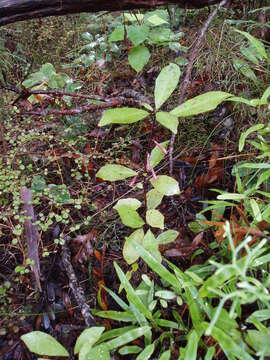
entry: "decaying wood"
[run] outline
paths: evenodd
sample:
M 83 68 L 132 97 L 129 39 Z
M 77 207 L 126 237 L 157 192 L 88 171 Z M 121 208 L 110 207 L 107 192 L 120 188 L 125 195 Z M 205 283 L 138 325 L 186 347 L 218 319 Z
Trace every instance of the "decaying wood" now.
M 128 10 L 142 8 L 153 8 L 159 6 L 171 4 L 175 4 L 181 7 L 193 7 L 197 8 L 218 3 L 218 0 L 78 0 L 2 0 L 0 3 L 0 26 L 19 21 L 50 16 L 55 16 L 78 13 L 85 12 L 112 11 Z
M 68 277 L 69 281 L 69 285 L 72 291 L 74 297 L 80 309 L 86 325 L 90 327 L 95 325 L 95 320 L 92 315 L 91 312 L 89 305 L 87 304 L 84 292 L 78 281 L 72 265 L 71 262 L 71 256 L 70 251 L 68 246 L 69 240 L 70 239 L 66 239 L 66 243 L 62 246 L 62 251 L 61 256 L 63 265 Z
M 33 224 L 36 220 L 35 214 L 34 213 L 34 209 L 31 203 L 32 201 L 32 193 L 27 187 L 23 187 L 20 194 L 21 200 L 23 203 L 23 207 L 24 215 L 27 217 L 24 222 L 24 227 L 27 243 L 27 257 L 34 262 L 31 266 L 39 291 L 41 291 L 40 276 L 40 266 L 38 250 L 39 240 L 39 235 L 38 231 L 37 226 Z

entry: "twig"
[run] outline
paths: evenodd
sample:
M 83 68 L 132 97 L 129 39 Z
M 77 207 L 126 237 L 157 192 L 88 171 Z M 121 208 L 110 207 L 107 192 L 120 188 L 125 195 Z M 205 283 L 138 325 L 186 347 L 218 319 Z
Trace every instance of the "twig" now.
M 179 100 L 179 105 L 181 106 L 184 100 L 184 99 L 186 92 L 187 87 L 190 81 L 192 69 L 196 58 L 203 39 L 210 24 L 218 12 L 220 8 L 228 2 L 228 0 L 222 0 L 212 13 L 210 13 L 210 14 L 205 22 L 202 27 L 199 35 L 192 51 L 187 68 L 185 77 L 183 82 Z M 171 138 L 169 152 L 170 174 L 171 176 L 173 172 L 173 159 L 174 145 L 176 136 L 174 133 Z
M 69 280 L 69 285 L 72 291 L 74 297 L 80 309 L 86 325 L 89 327 L 94 326 L 96 323 L 94 317 L 92 316 L 90 308 L 86 301 L 85 295 L 83 290 L 78 281 L 72 265 L 71 262 L 71 256 L 69 248 L 67 243 L 65 243 L 62 247 L 62 251 L 61 256 L 63 264 Z M 70 239 L 66 238 L 66 242 L 70 241 L 68 240 Z

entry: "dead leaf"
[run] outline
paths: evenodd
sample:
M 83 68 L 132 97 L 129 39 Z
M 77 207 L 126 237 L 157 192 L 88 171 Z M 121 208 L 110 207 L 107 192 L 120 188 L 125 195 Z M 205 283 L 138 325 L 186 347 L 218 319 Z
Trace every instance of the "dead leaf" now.
M 72 241 L 72 244 L 74 248 L 75 248 L 77 252 L 74 258 L 74 262 L 82 264 L 88 261 L 89 257 L 93 255 L 93 251 L 92 242 L 96 239 L 97 235 L 97 231 L 96 229 L 92 229 L 88 234 L 76 236 Z

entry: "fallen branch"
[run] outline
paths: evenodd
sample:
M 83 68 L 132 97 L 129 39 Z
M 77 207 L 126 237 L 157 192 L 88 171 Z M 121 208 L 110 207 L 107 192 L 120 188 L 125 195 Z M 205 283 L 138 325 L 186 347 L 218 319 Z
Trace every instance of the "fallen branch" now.
M 68 245 L 69 239 L 66 239 L 66 243 L 62 246 L 62 251 L 61 256 L 64 268 L 67 274 L 69 281 L 69 285 L 72 291 L 74 297 L 80 309 L 86 325 L 90 327 L 94 326 L 96 323 L 94 317 L 92 316 L 90 308 L 86 301 L 85 295 L 83 290 L 78 281 L 72 265 L 71 262 L 71 256 L 70 251 Z
M 190 56 L 189 62 L 187 68 L 185 77 L 183 82 L 179 100 L 179 105 L 181 106 L 184 100 L 188 84 L 189 84 L 194 63 L 197 56 L 203 39 L 209 26 L 213 19 L 217 14 L 221 7 L 227 4 L 229 0 L 222 0 L 212 13 L 210 13 L 207 19 L 203 25 L 194 47 Z M 169 151 L 170 175 L 172 175 L 173 171 L 173 159 L 174 145 L 176 136 L 174 133 L 171 138 Z

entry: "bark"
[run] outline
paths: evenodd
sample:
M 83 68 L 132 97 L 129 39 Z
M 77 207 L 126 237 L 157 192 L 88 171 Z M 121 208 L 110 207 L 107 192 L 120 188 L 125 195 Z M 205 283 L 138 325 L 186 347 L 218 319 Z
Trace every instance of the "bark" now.
M 19 21 L 49 16 L 54 16 L 79 13 L 84 12 L 113 11 L 126 10 L 142 8 L 152 8 L 163 5 L 174 4 L 178 5 L 181 7 L 190 7 L 197 8 L 218 3 L 221 1 L 219 0 L 0 0 L 0 26 Z

